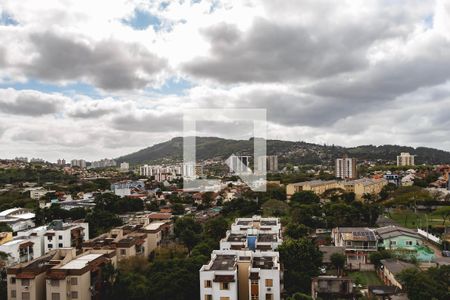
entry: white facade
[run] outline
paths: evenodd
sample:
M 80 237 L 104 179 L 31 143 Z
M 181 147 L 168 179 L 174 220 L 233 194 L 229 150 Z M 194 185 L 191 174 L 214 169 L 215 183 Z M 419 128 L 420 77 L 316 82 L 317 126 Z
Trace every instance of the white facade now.
M 237 173 L 235 174 L 244 173 L 250 173 L 251 171 L 249 167 L 250 163 L 250 156 L 241 156 L 231 155 L 226 161 L 230 169 L 230 173 Z
M 340 158 L 336 159 L 335 164 L 335 177 L 343 179 L 352 179 L 357 178 L 356 169 L 356 160 L 357 159 L 353 158 L 343 157 L 345 158 Z
M 255 172 L 261 172 L 264 170 L 267 172 L 274 172 L 278 171 L 278 156 L 276 155 L 267 155 L 265 156 L 259 156 L 257 160 L 257 163 L 255 167 Z
M 5 252 L 8 256 L 7 261 L 7 265 L 31 261 L 35 258 L 39 257 L 43 254 L 42 251 L 42 247 L 41 238 L 37 236 L 27 236 L 29 237 L 22 236 L 18 236 L 12 240 L 1 245 L 0 246 L 0 252 Z
M 211 256 L 211 261 L 200 269 L 200 299 L 217 300 L 228 299 L 232 300 L 243 299 L 252 299 L 264 300 L 268 299 L 277 300 L 281 299 L 281 272 L 278 252 L 266 252 L 238 251 L 228 250 L 230 251 L 214 250 Z
M 404 152 L 403 152 L 398 156 L 397 157 L 397 166 L 414 166 L 415 164 L 415 155 L 410 155 L 410 153 Z
M 125 162 L 122 162 L 120 165 L 120 171 L 123 172 L 128 172 L 129 170 L 129 163 Z
M 73 167 L 86 168 L 86 161 L 82 159 L 75 159 L 71 161 L 71 166 Z

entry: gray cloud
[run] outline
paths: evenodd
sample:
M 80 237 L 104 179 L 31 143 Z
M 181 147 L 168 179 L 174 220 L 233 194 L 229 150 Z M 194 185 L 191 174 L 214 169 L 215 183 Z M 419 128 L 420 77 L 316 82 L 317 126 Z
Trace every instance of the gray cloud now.
M 62 108 L 64 101 L 61 97 L 44 94 L 38 92 L 32 91 L 20 91 L 16 93 L 0 93 L 0 111 L 7 113 L 16 115 L 37 116 L 52 114 L 56 113 Z
M 356 26 L 350 23 L 328 28 L 325 30 L 297 24 L 285 24 L 258 18 L 247 32 L 241 32 L 233 25 L 222 23 L 203 31 L 211 46 L 211 52 L 209 57 L 200 57 L 188 63 L 184 67 L 185 71 L 195 76 L 212 79 L 225 83 L 242 82 L 273 82 L 290 80 L 309 79 L 328 77 L 343 73 L 365 69 L 368 65 L 366 54 L 367 49 L 379 38 L 385 38 L 394 35 L 389 28 L 390 23 L 381 21 Z
M 64 36 L 49 32 L 31 34 L 30 39 L 38 55 L 31 62 L 22 66 L 27 75 L 49 81 L 74 81 L 78 80 L 90 82 L 97 87 L 108 90 L 121 90 L 142 88 L 154 81 L 155 77 L 166 65 L 166 61 L 149 52 L 146 48 L 137 44 L 129 44 L 113 40 L 105 40 L 98 42 L 90 42 L 77 36 Z
M 111 124 L 114 129 L 125 131 L 146 132 L 162 132 L 177 131 L 181 134 L 182 126 L 182 115 L 179 113 L 159 113 L 155 111 L 145 112 L 130 112 L 113 117 Z

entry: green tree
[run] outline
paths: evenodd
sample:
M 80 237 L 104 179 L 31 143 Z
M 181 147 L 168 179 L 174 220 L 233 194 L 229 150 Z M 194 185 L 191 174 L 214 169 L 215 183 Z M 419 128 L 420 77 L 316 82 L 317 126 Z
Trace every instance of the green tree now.
M 337 270 L 338 274 L 341 274 L 341 272 L 344 268 L 346 260 L 346 256 L 344 254 L 338 253 L 333 253 L 330 257 L 330 259 L 331 263 L 336 270 Z
M 442 217 L 443 220 L 442 225 L 446 225 L 445 224 L 447 220 L 450 216 L 450 206 L 445 206 L 440 208 L 439 208 L 434 211 L 433 214 L 434 215 Z
M 303 204 L 310 204 L 319 203 L 320 201 L 320 199 L 314 192 L 310 191 L 302 191 L 294 193 L 291 197 L 291 202 Z
M 322 254 L 314 243 L 308 239 L 304 238 L 298 240 L 286 239 L 278 249 L 280 254 L 280 260 L 285 268 L 285 288 L 291 295 L 297 292 L 310 293 L 311 283 L 311 278 L 317 276 L 319 273 L 319 268 L 322 264 Z
M 228 228 L 228 223 L 225 218 L 221 217 L 217 217 L 207 221 L 204 226 L 204 232 L 206 236 L 211 238 L 214 240 L 219 240 L 224 237 Z
M 301 224 L 297 223 L 291 222 L 286 226 L 285 233 L 288 237 L 289 237 L 293 239 L 299 239 L 307 236 L 309 232 L 310 228 L 303 224 Z
M 406 289 L 408 297 L 411 300 L 431 299 L 444 300 L 449 299 L 450 295 L 448 287 L 450 274 L 449 270 L 450 270 L 449 266 L 444 266 L 441 272 L 435 269 L 430 271 L 423 271 L 414 268 L 403 270 L 398 276 L 399 279 L 403 284 Z M 445 278 L 436 278 L 435 275 L 442 276 L 448 276 Z
M 392 258 L 392 253 L 386 250 L 380 250 L 382 251 L 373 252 L 369 254 L 369 258 L 371 263 L 374 264 L 375 267 L 379 268 L 381 265 L 381 260 L 384 259 Z

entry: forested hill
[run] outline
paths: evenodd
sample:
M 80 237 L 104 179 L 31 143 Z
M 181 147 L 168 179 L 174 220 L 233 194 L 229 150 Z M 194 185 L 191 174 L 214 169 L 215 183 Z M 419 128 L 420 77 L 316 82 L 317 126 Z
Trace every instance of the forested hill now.
M 351 157 L 355 157 L 360 160 L 379 160 L 395 162 L 397 155 L 401 152 L 407 152 L 416 155 L 416 164 L 431 164 L 450 163 L 450 152 L 431 148 L 421 147 L 415 148 L 406 146 L 390 145 L 375 146 L 371 145 L 366 145 L 349 148 L 331 145 L 320 145 L 303 142 L 286 141 L 276 140 L 267 140 L 267 154 L 278 154 L 280 163 L 305 164 L 330 164 L 335 158 L 346 154 Z M 237 140 L 225 139 L 214 137 L 197 137 L 196 145 L 197 160 L 214 159 L 225 159 L 232 154 L 252 154 L 253 150 L 253 140 Z M 119 162 L 126 161 L 134 165 L 137 164 L 163 162 L 173 162 L 182 160 L 183 142 L 183 137 L 177 137 L 165 142 L 160 143 L 127 155 L 117 158 Z

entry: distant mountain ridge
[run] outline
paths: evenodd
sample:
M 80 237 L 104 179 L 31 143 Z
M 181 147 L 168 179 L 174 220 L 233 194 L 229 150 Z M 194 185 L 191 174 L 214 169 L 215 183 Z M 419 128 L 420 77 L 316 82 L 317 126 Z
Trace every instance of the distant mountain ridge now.
M 372 160 L 395 161 L 397 155 L 401 152 L 407 152 L 416 155 L 416 164 L 431 164 L 450 163 L 450 152 L 426 147 L 419 147 L 415 148 L 406 146 L 392 145 L 385 145 L 379 146 L 369 145 L 365 145 L 354 147 L 344 147 L 332 145 L 321 145 L 297 141 L 267 140 L 267 155 L 278 155 L 280 163 L 305 164 L 330 164 L 336 158 L 346 154 L 351 157 L 354 157 L 360 160 Z M 196 150 L 197 160 L 216 159 L 226 159 L 232 154 L 253 154 L 253 140 L 238 140 L 226 139 L 215 137 L 197 137 L 196 142 Z M 130 154 L 122 156 L 116 159 L 119 163 L 125 161 L 134 165 L 138 164 L 182 161 L 183 151 L 183 137 L 177 137 L 170 140 L 151 146 Z

